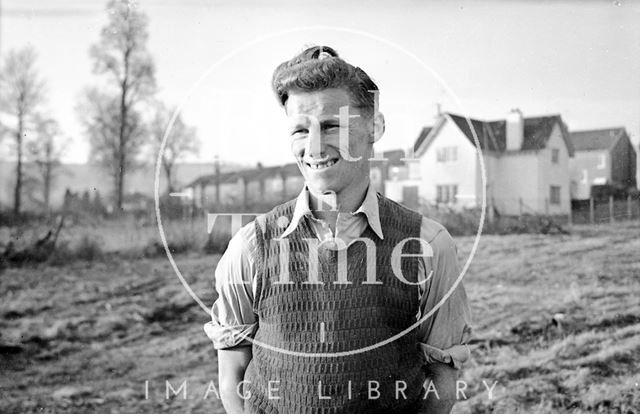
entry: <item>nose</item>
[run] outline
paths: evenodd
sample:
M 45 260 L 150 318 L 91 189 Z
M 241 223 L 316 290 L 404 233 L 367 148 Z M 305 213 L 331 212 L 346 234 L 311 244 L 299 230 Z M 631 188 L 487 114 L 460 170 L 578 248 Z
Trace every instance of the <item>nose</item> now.
M 312 126 L 309 131 L 305 148 L 305 154 L 311 158 L 322 158 L 325 149 L 324 140 L 321 132 L 319 127 Z

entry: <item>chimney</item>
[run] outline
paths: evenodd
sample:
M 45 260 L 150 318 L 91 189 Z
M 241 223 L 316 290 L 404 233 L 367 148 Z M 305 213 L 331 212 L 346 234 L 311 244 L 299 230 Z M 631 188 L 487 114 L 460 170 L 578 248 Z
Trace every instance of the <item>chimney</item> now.
M 520 150 L 522 146 L 524 133 L 524 124 L 522 112 L 518 109 L 513 109 L 507 114 L 506 121 L 506 151 Z
M 442 114 L 443 114 L 441 105 L 440 103 L 436 103 L 435 105 L 436 109 L 436 113 L 434 117 L 434 118 L 436 122 L 441 118 Z

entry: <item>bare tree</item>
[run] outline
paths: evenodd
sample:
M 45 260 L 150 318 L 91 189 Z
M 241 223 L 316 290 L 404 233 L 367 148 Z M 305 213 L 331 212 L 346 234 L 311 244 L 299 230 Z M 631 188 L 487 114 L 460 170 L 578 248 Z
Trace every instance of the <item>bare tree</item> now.
M 194 127 L 187 126 L 184 122 L 180 114 L 178 114 L 172 126 L 162 151 L 161 160 L 161 165 L 167 181 L 167 192 L 170 193 L 174 191 L 176 185 L 175 168 L 176 162 L 181 161 L 186 155 L 195 154 L 199 151 L 200 145 L 196 135 L 196 131 Z M 158 103 L 156 106 L 155 115 L 152 120 L 150 129 L 153 145 L 153 163 L 157 160 L 164 136 L 166 132 L 173 114 L 164 104 Z
M 0 120 L 0 144 L 1 144 L 5 136 L 9 134 L 10 130 L 3 124 L 1 118 Z
M 110 0 L 107 6 L 109 23 L 102 29 L 99 42 L 92 46 L 90 53 L 94 61 L 94 73 L 106 75 L 111 90 L 99 93 L 94 89 L 87 92 L 87 103 L 93 106 L 89 110 L 91 116 L 83 116 L 83 121 L 90 135 L 93 156 L 110 169 L 114 183 L 116 209 L 121 210 L 125 186 L 125 177 L 133 165 L 145 138 L 137 106 L 151 96 L 155 88 L 155 72 L 152 59 L 146 48 L 148 36 L 146 15 L 139 10 L 135 2 L 124 0 Z M 100 108 L 108 110 L 108 114 L 102 115 L 95 111 Z M 91 102 L 96 97 L 99 102 Z
M 61 163 L 60 159 L 67 146 L 67 141 L 62 138 L 60 129 L 58 123 L 53 119 L 40 116 L 36 118 L 36 139 L 30 141 L 27 145 L 29 156 L 35 167 L 35 172 L 37 176 L 37 181 L 42 191 L 42 201 L 45 211 L 50 211 L 50 201 L 51 189 L 54 184 L 60 169 Z
M 25 138 L 38 108 L 45 99 L 45 84 L 37 72 L 35 65 L 37 57 L 35 50 L 31 46 L 18 50 L 13 50 L 8 53 L 0 72 L 0 110 L 13 119 L 2 126 L 3 134 L 13 135 L 15 139 L 16 163 L 16 180 L 14 188 L 14 204 L 13 208 L 14 214 L 20 214 L 24 174 L 23 169 L 25 142 Z M 7 125 L 10 121 L 13 125 Z
M 121 120 L 122 113 L 119 98 L 102 93 L 95 89 L 89 89 L 86 93 L 85 99 L 78 108 L 90 142 L 90 161 L 101 165 L 108 173 L 114 185 L 116 200 L 121 206 L 124 189 L 124 172 L 129 172 L 142 164 L 136 157 L 146 142 L 147 132 L 139 110 L 128 107 L 126 123 Z M 125 124 L 125 140 L 119 140 L 120 128 L 121 124 Z

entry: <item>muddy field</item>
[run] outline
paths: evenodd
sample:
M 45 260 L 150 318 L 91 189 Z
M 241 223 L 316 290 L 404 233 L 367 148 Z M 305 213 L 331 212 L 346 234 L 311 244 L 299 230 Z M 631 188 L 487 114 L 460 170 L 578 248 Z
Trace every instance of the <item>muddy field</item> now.
M 472 357 L 460 374 L 467 384 L 466 400 L 456 404 L 455 413 L 640 412 L 640 223 L 610 226 L 575 228 L 571 235 L 530 235 L 484 236 L 465 280 L 473 311 L 475 334 L 472 346 Z M 187 295 L 166 258 L 130 259 L 109 255 L 94 262 L 79 261 L 63 266 L 44 266 L 7 269 L 0 273 L 0 372 L 0 413 L 150 413 L 167 412 L 190 413 L 223 413 L 217 394 L 216 353 L 201 328 L 209 316 Z M 219 256 L 187 255 L 177 256 L 177 264 L 202 301 L 209 306 L 213 301 L 213 271 Z M 458 238 L 460 258 L 465 260 L 474 239 Z M 490 399 L 484 384 L 495 385 Z

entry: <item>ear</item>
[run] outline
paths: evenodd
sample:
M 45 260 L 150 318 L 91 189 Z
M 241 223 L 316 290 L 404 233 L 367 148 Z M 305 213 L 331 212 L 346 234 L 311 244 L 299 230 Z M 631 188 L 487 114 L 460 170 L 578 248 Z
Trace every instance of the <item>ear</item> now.
M 377 142 L 383 136 L 385 129 L 385 122 L 384 115 L 380 112 L 375 112 L 373 119 L 373 139 L 372 143 Z

